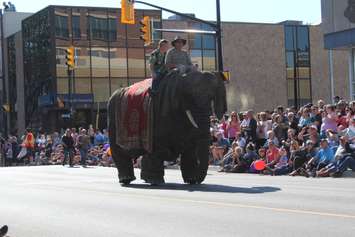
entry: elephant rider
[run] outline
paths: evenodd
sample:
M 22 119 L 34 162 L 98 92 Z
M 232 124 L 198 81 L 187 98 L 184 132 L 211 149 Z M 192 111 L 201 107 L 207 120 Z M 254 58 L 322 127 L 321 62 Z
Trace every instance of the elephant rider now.
M 186 39 L 181 38 L 180 36 L 176 36 L 172 42 L 171 43 L 173 47 L 167 52 L 165 62 L 166 65 L 169 70 L 176 69 L 182 74 L 192 70 L 196 70 L 191 61 L 191 59 L 189 55 L 186 51 L 183 50 L 183 48 L 186 44 Z
M 167 67 L 166 69 L 165 61 L 166 53 L 169 48 L 168 41 L 165 39 L 161 39 L 158 44 L 158 48 L 156 49 L 151 53 L 149 61 L 152 79 L 152 92 L 156 92 L 158 90 L 160 82 L 167 72 Z

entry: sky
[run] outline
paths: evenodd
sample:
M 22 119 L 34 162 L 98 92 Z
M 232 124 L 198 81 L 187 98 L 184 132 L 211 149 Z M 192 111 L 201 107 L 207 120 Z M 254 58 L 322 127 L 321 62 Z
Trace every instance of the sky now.
M 221 8 L 221 21 L 248 22 L 275 23 L 287 20 L 300 20 L 307 24 L 319 24 L 321 21 L 321 8 L 320 0 L 220 0 Z M 145 0 L 146 2 L 180 12 L 189 13 L 194 13 L 199 18 L 206 20 L 216 20 L 216 0 Z M 17 11 L 22 12 L 35 12 L 49 5 L 89 6 L 108 7 L 120 8 L 120 0 L 13 0 L 12 3 L 15 4 Z M 140 4 L 136 4 L 135 8 L 148 8 Z M 170 14 L 163 12 L 163 18 L 167 18 Z

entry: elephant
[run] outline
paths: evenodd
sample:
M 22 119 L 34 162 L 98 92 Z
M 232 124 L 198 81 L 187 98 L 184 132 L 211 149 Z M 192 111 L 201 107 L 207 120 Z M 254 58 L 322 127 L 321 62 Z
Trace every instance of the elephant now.
M 122 101 L 127 91 L 130 87 L 117 90 L 113 93 L 108 102 L 108 122 L 110 145 L 112 153 L 112 158 L 118 170 L 119 183 L 126 186 L 136 179 L 134 172 L 132 160 L 143 155 L 141 163 L 141 178 L 147 183 L 156 185 L 164 183 L 164 161 L 176 161 L 180 157 L 180 167 L 184 183 L 191 184 L 201 184 L 206 177 L 209 164 L 209 149 L 211 140 L 210 129 L 210 116 L 214 113 L 220 120 L 227 110 L 226 95 L 224 76 L 221 72 L 204 72 L 196 71 L 181 75 L 177 72 L 172 72 L 162 79 L 157 94 L 148 93 L 149 98 L 147 103 L 146 98 L 136 103 L 145 103 L 153 116 L 147 126 L 153 131 L 149 138 L 152 142 L 150 150 L 143 146 L 138 145 L 132 146 L 126 146 L 120 141 L 125 138 L 119 138 L 122 131 L 124 118 L 116 115 L 123 109 Z

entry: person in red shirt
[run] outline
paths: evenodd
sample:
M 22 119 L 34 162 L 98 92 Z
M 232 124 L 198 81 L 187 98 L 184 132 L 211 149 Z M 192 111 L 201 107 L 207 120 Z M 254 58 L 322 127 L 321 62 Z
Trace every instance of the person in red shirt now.
M 277 163 L 280 157 L 279 150 L 276 146 L 272 140 L 268 140 L 268 148 L 266 154 L 266 165 L 271 168 Z
M 25 158 L 30 162 L 34 161 L 33 160 L 33 155 L 35 143 L 35 139 L 33 134 L 30 128 L 27 128 L 26 131 L 25 137 L 23 141 L 22 146 L 26 148 L 27 150 L 26 156 L 23 158 Z

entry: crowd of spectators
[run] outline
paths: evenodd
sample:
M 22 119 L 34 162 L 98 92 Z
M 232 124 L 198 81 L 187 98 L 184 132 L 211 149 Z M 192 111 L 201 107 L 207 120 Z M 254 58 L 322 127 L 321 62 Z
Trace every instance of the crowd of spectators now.
M 256 114 L 251 110 L 238 113 L 234 111 L 224 116 L 220 122 L 216 117 L 211 116 L 211 133 L 210 164 L 221 166 L 220 172 L 244 172 L 274 175 L 289 175 L 294 176 L 299 175 L 309 177 L 323 177 L 327 176 L 340 177 L 348 169 L 355 171 L 355 101 L 348 102 L 338 99 L 335 104 L 325 104 L 321 99 L 315 104 L 308 104 L 297 110 L 293 107 L 287 108 L 280 106 L 271 111 L 264 111 Z M 30 129 L 20 138 L 10 135 L 6 140 L 2 138 L 2 153 L 5 158 L 5 166 L 30 165 L 64 165 L 68 162 L 69 166 L 80 165 L 114 166 L 108 136 L 107 130 L 96 130 L 90 125 L 88 129 L 80 128 L 74 128 L 48 134 L 41 132 L 34 133 Z M 259 169 L 255 164 L 260 161 L 264 163 L 263 169 Z M 139 158 L 136 162 L 135 167 L 139 167 Z
M 294 107 L 286 108 L 279 106 L 271 111 L 265 111 L 255 114 L 252 110 L 238 113 L 234 111 L 227 115 L 219 122 L 213 115 L 211 119 L 211 134 L 212 140 L 210 150 L 210 164 L 221 166 L 220 172 L 253 173 L 259 173 L 269 175 L 284 175 L 314 177 L 324 177 L 328 176 L 339 177 L 348 169 L 355 171 L 355 101 L 348 102 L 335 97 L 335 103 L 326 105 L 322 99 L 315 104 L 309 103 L 298 110 Z M 261 169 L 256 169 L 255 164 L 261 161 L 266 165 Z
M 35 133 L 28 128 L 26 132 L 21 138 L 11 135 L 7 139 L 3 139 L 2 144 L 2 152 L 5 159 L 5 165 L 8 166 L 31 165 L 63 165 L 68 164 L 72 166 L 81 164 L 84 168 L 88 165 L 95 166 L 113 166 L 111 151 L 109 145 L 107 130 L 100 131 L 100 130 L 95 131 L 91 125 L 87 130 L 83 128 L 75 129 L 77 128 L 68 129 L 50 134 L 46 134 L 40 131 Z

